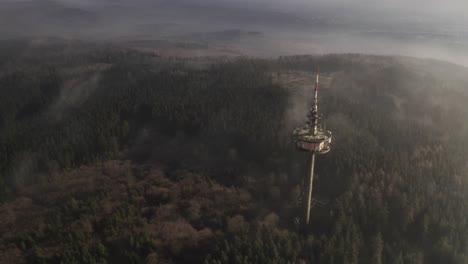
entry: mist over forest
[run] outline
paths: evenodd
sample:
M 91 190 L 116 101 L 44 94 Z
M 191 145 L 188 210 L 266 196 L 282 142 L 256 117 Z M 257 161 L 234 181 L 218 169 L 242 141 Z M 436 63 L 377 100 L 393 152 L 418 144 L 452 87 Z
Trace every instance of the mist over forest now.
M 463 0 L 437 1 L 303 0 L 216 0 L 134 0 L 0 0 L 0 263 L 146 263 L 262 264 L 278 263 L 468 264 L 468 49 L 468 23 L 464 13 L 468 6 Z M 308 154 L 296 150 L 292 130 L 308 121 L 317 67 L 321 70 L 319 96 L 320 127 L 333 131 L 331 152 L 316 157 L 312 206 L 309 224 L 304 223 Z
M 226 0 L 218 1 L 211 0 L 191 1 L 186 0 L 168 1 L 147 1 L 143 0 L 131 1 L 94 1 L 46 0 L 37 1 L 19 0 L 2 0 L 0 4 L 0 22 L 1 38 L 24 37 L 55 37 L 118 42 L 124 45 L 142 49 L 179 54 L 166 46 L 181 45 L 192 47 L 190 54 L 195 56 L 212 55 L 249 55 L 275 57 L 282 55 L 344 53 L 365 53 L 391 55 L 400 55 L 440 59 L 468 66 L 467 49 L 468 39 L 465 16 L 462 11 L 468 8 L 464 2 L 455 0 L 447 2 L 415 1 L 408 3 L 404 1 L 303 1 L 297 0 L 284 2 L 271 0 L 243 1 Z

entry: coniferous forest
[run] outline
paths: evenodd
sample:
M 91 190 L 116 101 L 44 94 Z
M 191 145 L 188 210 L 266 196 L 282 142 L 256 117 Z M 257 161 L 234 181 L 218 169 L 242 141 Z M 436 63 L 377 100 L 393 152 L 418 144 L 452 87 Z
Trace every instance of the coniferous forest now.
M 358 55 L 291 56 L 274 59 L 232 58 L 170 58 L 109 45 L 52 39 L 45 41 L 13 40 L 0 42 L 0 263 L 372 263 L 468 263 L 468 69 L 444 62 L 401 57 Z M 312 102 L 313 72 L 318 66 L 323 74 L 319 105 L 323 125 L 333 132 L 332 152 L 317 158 L 314 191 L 315 202 L 308 231 L 296 222 L 303 217 L 303 183 L 306 170 L 306 154 L 295 151 L 292 130 L 306 121 L 306 113 Z

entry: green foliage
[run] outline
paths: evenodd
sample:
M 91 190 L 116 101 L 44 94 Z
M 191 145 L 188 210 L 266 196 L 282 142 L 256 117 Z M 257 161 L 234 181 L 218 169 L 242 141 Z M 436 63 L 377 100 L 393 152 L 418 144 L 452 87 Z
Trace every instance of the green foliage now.
M 204 263 L 208 264 L 225 263 L 239 264 L 240 263 L 298 263 L 298 257 L 302 252 L 303 248 L 299 243 L 298 237 L 292 234 L 277 234 L 275 230 L 261 226 L 255 226 L 241 233 L 233 235 L 219 242 L 213 253 L 207 256 Z
M 56 67 L 50 65 L 47 70 L 27 71 L 17 69 L 10 73 L 0 76 L 0 117 L 6 129 L 0 131 L 0 165 L 0 195 L 5 198 L 10 189 L 37 181 L 36 173 L 52 173 L 50 164 L 55 163 L 61 168 L 75 167 L 85 163 L 114 157 L 130 140 L 133 144 L 140 135 L 142 129 L 150 127 L 151 135 L 161 133 L 161 141 L 176 134 L 185 135 L 179 145 L 192 144 L 189 139 L 194 137 L 210 151 L 203 156 L 217 155 L 219 144 L 238 147 L 239 154 L 253 156 L 249 145 L 254 143 L 260 146 L 254 156 L 258 157 L 274 149 L 268 142 L 277 138 L 283 123 L 276 117 L 281 116 L 286 106 L 286 92 L 271 80 L 263 66 L 252 61 L 241 61 L 234 63 L 217 65 L 200 70 L 168 63 L 162 70 L 156 70 L 154 66 L 146 66 L 132 63 L 132 53 L 126 57 L 115 51 L 103 60 L 92 61 L 96 63 L 113 62 L 112 66 L 67 77 L 67 70 L 58 71 Z M 161 150 L 161 157 L 175 151 L 173 145 Z M 134 149 L 146 147 L 141 145 L 134 145 Z M 183 152 L 172 154 L 183 156 Z M 63 82 L 64 78 L 72 79 Z
M 108 255 L 106 247 L 99 242 L 96 244 L 91 241 L 91 237 L 79 232 L 73 231 L 68 234 L 68 241 L 65 241 L 66 245 L 62 252 L 59 254 L 60 263 L 71 263 L 104 264 L 108 263 L 107 261 Z
M 52 182 L 67 169 L 113 158 L 127 158 L 140 162 L 156 160 L 164 166 L 168 176 L 146 181 L 147 176 L 141 167 L 122 173 L 116 208 L 108 205 L 114 202 L 102 191 L 68 194 L 47 218 L 47 225 L 17 235 L 14 244 L 32 263 L 142 263 L 156 250 L 159 256 L 181 262 L 191 257 L 210 263 L 430 263 L 465 263 L 467 259 L 468 216 L 468 181 L 466 172 L 468 157 L 468 115 L 465 70 L 451 65 L 428 66 L 410 59 L 353 55 L 286 57 L 275 60 L 238 60 L 194 67 L 174 60 L 165 60 L 134 51 L 78 45 L 74 51 L 61 53 L 59 44 L 57 49 L 43 47 L 20 56 L 0 54 L 5 60 L 0 71 L 0 202 L 8 201 L 29 184 Z M 331 201 L 322 208 L 314 207 L 310 235 L 296 235 L 288 221 L 297 215 L 305 164 L 291 146 L 289 133 L 298 119 L 291 103 L 310 102 L 310 92 L 296 88 L 287 89 L 272 77 L 272 71 L 290 71 L 311 70 L 319 64 L 330 84 L 320 92 L 320 110 L 327 115 L 327 127 L 334 132 L 333 151 L 325 157 L 318 158 L 314 193 Z M 259 227 L 254 223 L 269 210 L 279 215 L 279 227 Z M 172 236 L 160 249 L 154 242 L 157 235 Z M 206 192 L 219 182 L 234 189 Z M 153 234 L 148 225 L 175 229 Z M 10 54 L 21 54 L 28 46 L 17 44 Z M 51 252 L 51 245 L 62 244 L 61 253 Z M 219 239 L 214 243 L 210 239 L 213 231 Z M 121 177 L 110 173 L 105 176 L 112 179 Z M 134 182 L 145 182 L 135 188 Z M 298 108 L 307 109 L 306 103 Z

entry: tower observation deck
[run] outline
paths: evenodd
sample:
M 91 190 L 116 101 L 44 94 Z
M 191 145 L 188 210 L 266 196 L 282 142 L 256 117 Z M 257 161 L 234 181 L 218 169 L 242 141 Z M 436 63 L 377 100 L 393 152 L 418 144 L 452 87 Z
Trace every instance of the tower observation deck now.
M 312 200 L 313 178 L 314 174 L 315 156 L 317 154 L 324 154 L 329 152 L 331 148 L 332 133 L 324 129 L 319 126 L 318 101 L 319 75 L 319 70 L 317 70 L 316 77 L 316 81 L 313 105 L 308 115 L 307 114 L 308 120 L 305 126 L 294 129 L 294 132 L 296 148 L 300 151 L 310 153 L 308 164 L 308 171 L 307 176 L 308 180 L 307 191 L 307 196 L 305 212 L 305 224 L 308 225 L 310 220 L 310 213 Z

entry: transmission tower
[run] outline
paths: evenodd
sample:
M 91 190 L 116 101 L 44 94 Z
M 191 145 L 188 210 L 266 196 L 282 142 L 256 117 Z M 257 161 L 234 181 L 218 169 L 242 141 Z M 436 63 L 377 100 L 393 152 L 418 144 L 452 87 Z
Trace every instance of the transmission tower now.
M 308 162 L 308 169 L 307 178 L 308 182 L 307 189 L 307 199 L 305 205 L 305 224 L 308 225 L 310 221 L 310 213 L 312 201 L 313 179 L 314 175 L 315 155 L 318 154 L 324 154 L 329 152 L 331 148 L 332 133 L 329 131 L 324 129 L 319 126 L 318 101 L 319 75 L 319 71 L 317 68 L 316 77 L 315 94 L 312 108 L 307 116 L 308 120 L 305 126 L 297 128 L 294 131 L 296 147 L 300 151 L 309 153 Z

